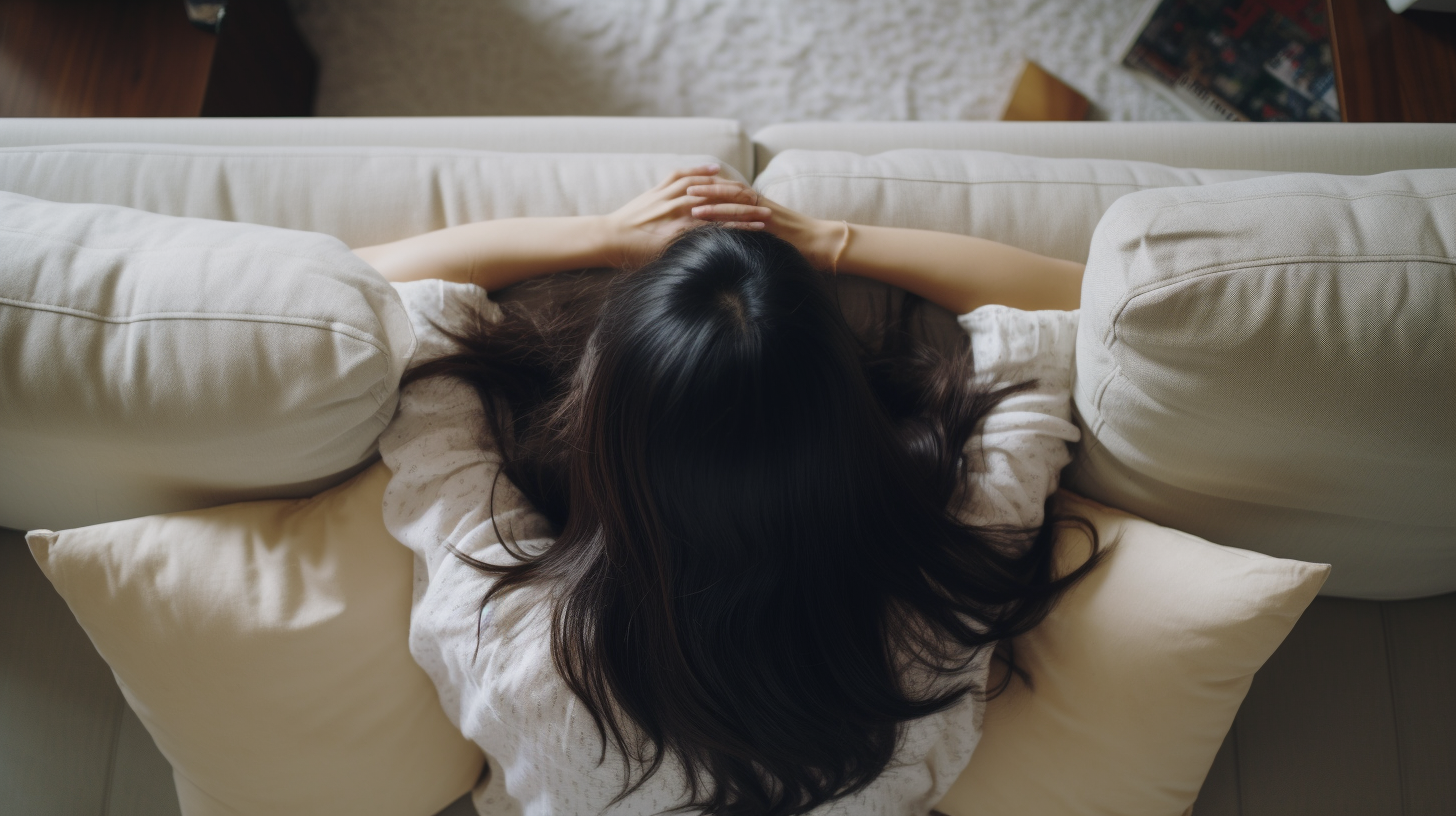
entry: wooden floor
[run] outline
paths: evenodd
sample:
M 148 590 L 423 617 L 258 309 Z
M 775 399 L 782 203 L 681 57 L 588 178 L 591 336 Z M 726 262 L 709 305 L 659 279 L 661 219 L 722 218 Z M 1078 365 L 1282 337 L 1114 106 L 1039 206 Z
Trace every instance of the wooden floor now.
M 1413 11 L 1393 14 L 1384 0 L 1328 0 L 1342 117 L 1346 122 L 1456 122 L 1456 14 Z
M 220 33 L 212 34 L 190 25 L 181 0 L 0 0 L 0 117 L 81 117 L 299 116 L 312 114 L 318 65 L 297 30 L 285 0 L 230 0 Z

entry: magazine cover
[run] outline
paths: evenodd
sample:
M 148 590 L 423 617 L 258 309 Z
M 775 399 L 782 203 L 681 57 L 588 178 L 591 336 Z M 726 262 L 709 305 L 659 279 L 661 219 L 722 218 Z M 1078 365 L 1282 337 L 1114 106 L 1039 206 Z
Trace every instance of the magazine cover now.
M 1340 121 L 1340 116 L 1326 6 L 1324 0 L 1161 0 L 1123 58 L 1123 65 L 1153 77 L 1193 110 L 1207 117 L 1243 121 Z

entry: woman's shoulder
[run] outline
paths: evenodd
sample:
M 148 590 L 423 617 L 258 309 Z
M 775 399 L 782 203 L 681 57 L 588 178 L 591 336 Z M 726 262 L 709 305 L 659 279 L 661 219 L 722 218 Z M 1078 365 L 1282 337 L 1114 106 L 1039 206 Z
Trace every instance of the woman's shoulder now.
M 958 317 L 958 322 L 970 336 L 975 367 L 979 377 L 996 382 L 1006 382 L 1015 379 L 1042 379 L 1050 375 L 1053 381 L 1070 383 L 1079 312 L 1050 310 L 1024 311 L 1001 305 L 987 305 Z
M 492 301 L 485 290 L 472 284 L 450 282 L 437 279 L 393 283 L 402 301 L 416 336 L 417 348 L 412 362 L 416 363 L 456 351 L 458 347 L 444 330 L 459 331 L 470 325 L 478 318 L 493 320 L 499 317 L 499 306 Z
M 986 387 L 1028 384 L 999 402 L 983 420 L 979 434 L 969 442 L 966 454 L 971 464 L 969 502 L 959 513 L 963 522 L 974 525 L 1005 524 L 1021 527 L 1038 527 L 1044 521 L 1044 500 L 1057 489 L 1060 470 L 1072 460 L 1069 446 L 1081 438 L 1072 416 L 1071 395 L 1078 312 L 1023 311 L 1001 306 L 986 306 L 958 318 L 970 336 L 977 379 Z
M 380 439 L 380 449 L 388 465 L 398 474 L 400 466 L 435 460 L 442 454 L 453 452 L 486 453 L 481 449 L 485 428 L 479 399 L 468 385 L 452 378 L 436 377 L 410 382 L 402 387 L 396 412 Z M 459 346 L 449 335 L 466 329 L 477 318 L 491 319 L 499 312 L 497 307 L 478 286 L 428 279 L 394 284 L 410 320 L 418 342 L 411 366 L 459 351 Z

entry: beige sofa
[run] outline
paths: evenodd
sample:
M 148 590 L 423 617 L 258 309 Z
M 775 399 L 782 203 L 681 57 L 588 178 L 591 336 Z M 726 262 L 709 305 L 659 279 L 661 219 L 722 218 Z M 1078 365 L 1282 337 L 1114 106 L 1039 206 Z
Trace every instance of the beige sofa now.
M 1094 225 L 1113 200 L 1137 188 L 1206 183 L 1281 171 L 1362 174 L 1456 165 L 1456 126 L 1246 126 L 1181 124 L 839 123 L 776 125 L 750 137 L 725 120 L 502 119 L 322 120 L 16 120 L 0 123 L 0 189 L 52 200 L 113 203 L 173 214 L 256 222 L 331 233 L 356 246 L 475 218 L 516 214 L 528 199 L 495 188 L 512 164 L 479 151 L 549 153 L 574 170 L 599 165 L 603 157 L 561 154 L 649 154 L 666 163 L 683 156 L 713 157 L 787 202 L 827 217 L 907 223 L 983 234 L 1055 255 L 1085 260 Z M 1456 594 L 1443 581 L 1444 560 L 1425 570 L 1446 593 L 1408 600 L 1369 600 L 1431 594 L 1403 579 L 1422 571 L 1394 541 L 1380 560 L 1406 565 L 1387 584 L 1334 584 L 1338 597 L 1320 598 L 1258 675 L 1194 809 L 1197 814 L 1374 813 L 1456 813 Z M 20 813 L 165 813 L 177 810 L 168 769 L 84 635 L 11 531 L 0 542 L 0 811 Z M 199 498 L 162 481 L 133 490 L 121 504 L 63 502 L 37 517 L 49 497 L 99 493 L 119 475 L 52 462 L 19 468 L 20 447 L 1 436 L 0 503 L 12 527 L 61 527 L 269 494 L 267 485 L 236 485 Z M 1188 528 L 1218 520 L 1216 507 L 1182 519 L 1179 501 L 1139 492 L 1084 455 L 1068 475 L 1080 490 L 1163 523 Z M 564 188 L 531 193 L 535 213 L 599 210 L 610 203 L 576 197 Z M 1237 523 L 1212 540 L 1243 547 Z M 862 159 L 856 156 L 897 150 L 951 151 Z M 1071 160 L 1062 164 L 1026 163 L 1015 155 Z M 939 202 L 916 185 L 933 183 L 948 197 Z M 487 177 L 461 185 L 459 175 L 485 171 Z M 1434 537 L 1456 553 L 1449 528 Z M 967 153 L 993 150 L 1012 159 Z M 463 799 L 449 812 L 470 812 Z M 1319 561 L 1319 552 L 1291 555 Z

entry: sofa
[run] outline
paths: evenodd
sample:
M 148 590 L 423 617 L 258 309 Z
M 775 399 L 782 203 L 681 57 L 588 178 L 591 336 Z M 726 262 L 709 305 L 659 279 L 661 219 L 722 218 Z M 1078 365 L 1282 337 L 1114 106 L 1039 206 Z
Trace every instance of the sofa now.
M 727 119 L 292 119 L 288 120 L 11 120 L 0 123 L 0 189 L 50 201 L 116 204 L 154 212 L 310 230 L 359 246 L 487 217 L 605 211 L 623 180 L 611 156 L 637 155 L 639 174 L 711 157 L 777 200 L 827 218 L 969 232 L 1079 261 L 1119 235 L 1101 219 L 1126 193 L 1297 173 L 1364 175 L 1456 166 L 1456 125 L 1238 125 L 1178 123 L 802 123 L 771 126 L 751 136 Z M 1335 563 L 1331 581 L 1255 679 L 1192 807 L 1195 814 L 1442 814 L 1456 808 L 1456 546 L 1456 489 L 1449 381 L 1436 378 L 1420 406 L 1446 404 L 1445 419 L 1420 408 L 1435 437 L 1394 440 L 1418 452 L 1384 465 L 1423 475 L 1402 518 L 1344 496 L 1335 511 L 1304 494 L 1270 498 L 1287 474 L 1264 486 L 1252 472 L 1232 491 L 1196 481 L 1226 463 L 1221 452 L 1154 417 L 1135 429 L 1108 428 L 1136 411 L 1135 402 L 1104 402 L 1093 366 L 1127 365 L 1079 346 L 1077 408 L 1085 439 L 1063 481 L 1093 499 L 1214 541 L 1287 558 Z M 358 471 L 374 455 L 369 439 L 354 440 L 346 458 L 288 478 L 190 487 L 188 474 L 135 477 L 135 453 L 120 449 L 104 463 L 85 458 L 84 439 L 62 452 L 32 450 L 13 425 L 0 431 L 0 507 L 8 526 L 0 540 L 0 811 L 33 814 L 179 812 L 170 769 L 87 638 L 27 551 L 18 528 L 69 527 L 243 500 L 309 495 Z M 1131 451 L 1163 446 L 1176 465 L 1140 465 Z M 1348 409 L 1370 420 L 1394 409 L 1375 398 Z M 1348 481 L 1358 487 L 1379 476 L 1373 454 Z M 572 182 L 585 176 L 601 183 L 580 193 Z M 465 797 L 441 813 L 472 813 Z M 1387 395 L 1408 400 L 1397 375 Z M 529 178 L 538 186 L 527 193 L 511 188 Z M 535 175 L 524 173 L 522 154 L 531 154 Z

